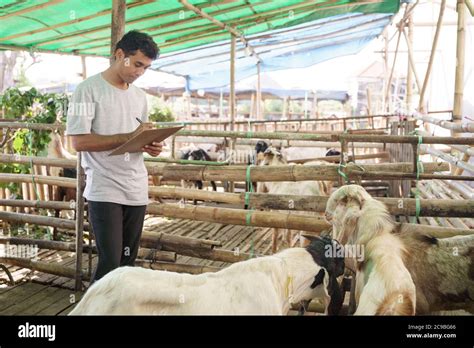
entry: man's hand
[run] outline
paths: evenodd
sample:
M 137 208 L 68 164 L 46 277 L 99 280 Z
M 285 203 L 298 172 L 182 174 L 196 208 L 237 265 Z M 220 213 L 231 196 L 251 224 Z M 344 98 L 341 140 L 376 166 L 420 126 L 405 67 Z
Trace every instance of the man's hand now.
M 162 151 L 163 144 L 158 142 L 153 142 L 152 144 L 146 145 L 142 148 L 142 151 L 147 152 L 150 156 L 155 157 L 159 155 Z

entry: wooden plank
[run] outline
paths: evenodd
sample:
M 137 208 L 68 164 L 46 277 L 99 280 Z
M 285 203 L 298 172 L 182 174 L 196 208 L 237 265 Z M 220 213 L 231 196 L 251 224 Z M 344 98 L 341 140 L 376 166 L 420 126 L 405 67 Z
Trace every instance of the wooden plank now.
M 60 289 L 60 291 L 56 293 L 57 294 L 46 301 L 42 303 L 50 303 L 46 306 L 45 306 L 39 310 L 36 310 L 34 314 L 37 315 L 57 315 L 63 312 L 69 308 L 73 308 L 80 300 L 84 294 L 83 292 L 76 292 L 68 290 Z M 74 297 L 75 303 L 71 303 L 71 295 L 75 296 Z
M 41 291 L 45 288 L 42 285 L 33 283 L 25 283 L 20 286 L 16 288 L 11 292 L 0 293 L 0 315 L 8 308 L 18 303 L 20 303 L 24 300 L 30 297 L 36 293 Z
M 54 296 L 56 292 L 62 289 L 47 286 L 45 285 L 41 285 L 42 289 L 29 296 L 9 307 L 1 311 L 3 315 L 30 315 L 34 314 L 35 309 L 38 303 L 48 300 L 48 297 Z M 34 282 L 30 284 L 35 284 Z

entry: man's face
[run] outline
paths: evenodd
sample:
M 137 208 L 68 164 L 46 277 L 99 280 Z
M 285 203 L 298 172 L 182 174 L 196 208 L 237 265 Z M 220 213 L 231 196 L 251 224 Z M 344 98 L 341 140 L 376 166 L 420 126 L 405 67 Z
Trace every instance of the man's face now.
M 150 67 L 153 60 L 145 55 L 138 49 L 135 54 L 125 57 L 124 52 L 120 49 L 118 49 L 115 55 L 119 75 L 124 82 L 131 84 L 138 78 Z

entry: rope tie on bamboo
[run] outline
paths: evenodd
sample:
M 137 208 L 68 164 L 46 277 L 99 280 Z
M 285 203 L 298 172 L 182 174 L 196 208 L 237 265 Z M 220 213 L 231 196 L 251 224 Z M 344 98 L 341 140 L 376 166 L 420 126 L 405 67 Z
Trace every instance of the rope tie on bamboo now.
M 252 138 L 253 136 L 253 132 L 251 128 L 251 125 L 250 120 L 247 120 L 248 126 L 246 134 L 246 138 Z
M 253 193 L 254 189 L 253 190 L 253 185 L 251 179 L 251 169 L 254 165 L 249 165 L 248 167 L 247 165 L 246 176 L 246 189 L 247 189 L 245 193 L 245 205 L 248 210 L 247 209 L 246 218 L 246 226 L 251 226 L 251 219 L 253 211 L 253 209 L 249 209 L 250 201 L 250 193 Z M 254 233 L 252 233 L 251 241 L 250 254 L 250 258 L 254 258 Z
M 290 172 L 291 178 L 293 182 L 297 181 L 295 176 L 294 172 L 296 165 L 292 165 L 291 168 Z
M 419 152 L 420 144 L 421 146 L 423 140 L 421 135 L 418 134 L 418 130 L 413 131 L 408 134 L 410 134 L 418 136 L 417 150 L 416 157 L 416 180 L 415 201 L 415 222 L 417 221 L 420 215 L 421 211 L 421 203 L 420 196 L 419 183 L 420 173 L 423 173 L 424 171 L 423 163 L 419 161 Z
M 340 160 L 337 172 L 342 178 L 344 182 L 344 184 L 347 184 L 349 181 L 349 179 L 345 172 L 346 166 L 347 168 L 346 164 L 342 163 Z M 344 156 L 342 143 L 342 139 L 340 139 L 341 141 L 341 148 L 342 156 Z M 345 129 L 343 133 L 341 134 L 343 135 L 348 133 L 348 129 Z

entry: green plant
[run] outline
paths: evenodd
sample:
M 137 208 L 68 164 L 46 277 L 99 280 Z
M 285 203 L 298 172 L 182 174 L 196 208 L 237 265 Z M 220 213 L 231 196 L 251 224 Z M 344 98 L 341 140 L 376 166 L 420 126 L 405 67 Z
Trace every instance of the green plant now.
M 19 119 L 24 122 L 31 123 L 46 123 L 65 122 L 60 117 L 66 115 L 67 99 L 66 95 L 62 94 L 41 93 L 34 88 L 24 91 L 17 88 L 10 88 L 5 91 L 3 95 L 0 95 L 0 108 L 4 109 L 5 118 L 15 119 Z M 50 140 L 50 135 L 51 131 L 41 130 L 18 129 L 13 133 L 11 141 L 7 141 L 6 152 L 20 155 L 39 156 L 45 156 Z M 31 174 L 31 164 L 7 163 L 9 164 L 0 164 L 0 170 L 2 173 L 25 174 Z M 9 189 L 12 196 L 18 199 L 22 198 L 19 189 L 20 185 L 16 183 L 1 183 L 0 187 Z M 50 234 L 49 230 L 38 226 L 34 226 L 26 229 L 27 233 L 32 233 L 36 238 Z M 20 234 L 26 230 L 21 223 L 17 228 L 13 228 L 16 233 Z M 40 211 L 40 214 L 45 214 L 45 211 Z
M 155 107 L 149 114 L 149 121 L 152 122 L 171 122 L 175 121 L 175 119 L 170 108 L 168 107 L 161 108 L 159 107 Z

